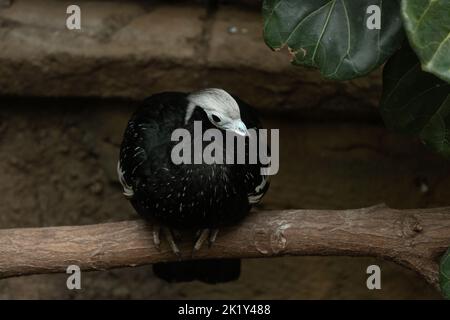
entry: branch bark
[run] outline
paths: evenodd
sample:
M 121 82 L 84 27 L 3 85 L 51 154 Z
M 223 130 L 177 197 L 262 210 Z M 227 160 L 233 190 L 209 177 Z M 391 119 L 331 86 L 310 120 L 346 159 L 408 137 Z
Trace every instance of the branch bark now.
M 179 245 L 182 252 L 181 259 L 224 258 L 260 258 L 287 255 L 325 255 L 370 256 L 392 260 L 419 273 L 431 284 L 438 288 L 438 260 L 450 244 L 450 207 L 444 208 L 404 210 L 395 210 L 382 205 L 368 208 L 347 210 L 293 210 L 253 212 L 240 226 L 222 229 L 215 244 L 210 248 L 204 247 L 192 258 L 191 253 L 193 243 L 187 239 L 193 238 L 185 234 Z M 140 220 L 91 225 L 0 230 L 0 278 L 33 274 L 64 272 L 69 265 L 76 264 L 83 270 L 103 270 L 113 268 L 135 266 L 165 261 L 175 261 L 179 258 L 174 256 L 167 244 L 163 243 L 160 252 L 153 246 L 151 229 L 151 225 Z

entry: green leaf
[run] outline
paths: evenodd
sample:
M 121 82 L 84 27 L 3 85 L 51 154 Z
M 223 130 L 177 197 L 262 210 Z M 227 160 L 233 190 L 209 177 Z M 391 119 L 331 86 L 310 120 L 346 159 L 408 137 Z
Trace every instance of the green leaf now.
M 383 71 L 383 90 L 380 108 L 383 117 L 387 126 L 401 132 L 418 135 L 424 143 L 445 156 L 450 156 L 450 85 L 431 74 L 421 70 L 420 62 L 409 46 L 405 46 L 390 58 Z
M 439 278 L 441 290 L 445 298 L 450 300 L 450 248 L 449 248 L 442 258 L 440 264 L 440 269 Z
M 422 65 L 422 69 L 432 73 L 444 80 L 450 83 L 450 0 L 441 0 L 437 1 L 427 0 L 402 0 L 401 12 L 408 38 L 413 48 L 418 55 Z
M 264 38 L 267 45 L 272 49 L 277 50 L 287 46 L 293 57 L 293 64 L 302 65 L 319 68 L 324 77 L 332 79 L 345 80 L 364 75 L 381 65 L 401 45 L 404 35 L 400 15 L 400 8 L 399 1 L 395 0 L 384 1 L 379 0 L 265 0 L 263 4 L 264 30 Z M 370 5 L 378 5 L 381 10 L 381 29 L 369 29 L 366 22 L 373 14 L 366 11 Z

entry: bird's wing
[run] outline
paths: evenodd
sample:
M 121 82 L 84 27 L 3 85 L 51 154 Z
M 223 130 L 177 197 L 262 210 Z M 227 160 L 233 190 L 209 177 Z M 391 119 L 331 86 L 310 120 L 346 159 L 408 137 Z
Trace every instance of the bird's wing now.
M 136 182 L 136 178 L 144 171 L 152 170 L 148 166 L 152 162 L 150 158 L 161 157 L 161 151 L 170 139 L 171 131 L 182 123 L 183 114 L 180 110 L 180 101 L 183 105 L 185 95 L 181 93 L 162 93 L 147 98 L 133 115 L 129 122 L 125 131 L 120 153 L 117 169 L 119 180 L 124 189 L 124 195 L 128 197 L 132 197 L 134 193 L 133 188 Z

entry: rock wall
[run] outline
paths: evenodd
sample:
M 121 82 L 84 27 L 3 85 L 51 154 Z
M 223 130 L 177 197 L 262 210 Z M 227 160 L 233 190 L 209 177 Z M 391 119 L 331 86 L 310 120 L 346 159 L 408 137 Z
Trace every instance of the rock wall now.
M 375 106 L 379 97 L 380 79 L 378 71 L 368 78 L 339 83 L 323 80 L 315 70 L 291 67 L 288 51 L 272 52 L 265 44 L 262 37 L 262 17 L 259 11 L 230 6 L 222 6 L 211 12 L 201 5 L 153 5 L 151 1 L 78 1 L 81 11 L 81 30 L 67 30 L 65 25 L 67 2 L 54 0 L 19 0 L 7 9 L 0 9 L 0 94 L 35 96 L 95 96 L 139 99 L 155 92 L 170 90 L 193 90 L 204 87 L 219 87 L 232 91 L 256 106 L 271 110 L 318 107 L 333 97 L 361 98 L 364 102 L 361 106 Z

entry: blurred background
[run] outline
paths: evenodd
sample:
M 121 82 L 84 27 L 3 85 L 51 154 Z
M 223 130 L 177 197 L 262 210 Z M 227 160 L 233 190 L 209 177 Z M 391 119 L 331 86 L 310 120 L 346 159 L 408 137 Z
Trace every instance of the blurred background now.
M 0 228 L 14 228 L 88 224 L 138 218 L 122 195 L 115 171 L 119 147 L 127 121 L 141 99 L 158 91 L 190 91 L 206 87 L 220 87 L 241 97 L 261 111 L 265 128 L 280 128 L 280 169 L 259 209 L 309 208 L 314 209 L 343 209 L 369 206 L 383 202 L 394 208 L 418 208 L 450 205 L 450 165 L 413 138 L 397 135 L 385 129 L 376 108 L 381 92 L 381 69 L 367 77 L 345 82 L 323 80 L 318 71 L 290 66 L 288 52 L 273 52 L 263 43 L 261 1 L 114 1 L 0 0 Z M 370 258 L 340 257 L 286 257 L 282 258 L 245 260 L 240 281 L 216 286 L 199 283 L 167 284 L 154 277 L 150 266 L 98 272 L 82 273 L 82 291 L 68 291 L 65 274 L 27 276 L 0 280 L 0 298 L 58 298 L 62 299 L 97 298 L 146 298 L 345 299 L 353 298 L 386 299 L 419 299 L 440 298 L 439 294 L 415 273 L 389 262 Z M 376 263 L 382 268 L 382 289 L 370 291 L 366 286 L 366 267 Z M 67 30 L 66 25 L 66 9 L 71 3 L 81 7 L 81 30 Z

